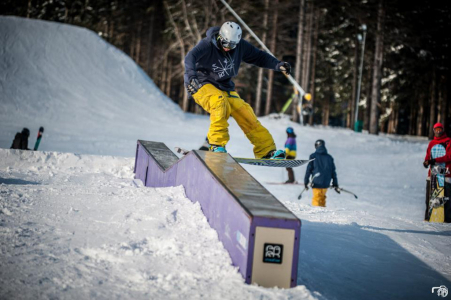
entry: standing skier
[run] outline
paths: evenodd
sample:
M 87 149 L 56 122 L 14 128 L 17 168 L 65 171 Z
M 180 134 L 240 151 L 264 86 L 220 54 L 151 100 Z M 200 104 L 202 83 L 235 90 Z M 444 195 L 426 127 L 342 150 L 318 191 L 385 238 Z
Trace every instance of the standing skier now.
M 242 28 L 234 22 L 226 22 L 220 27 L 212 27 L 207 30 L 207 37 L 201 40 L 185 57 L 185 69 L 184 80 L 187 89 L 197 103 L 205 110 L 210 113 L 210 126 L 208 134 L 208 140 L 210 145 L 210 151 L 217 152 L 226 152 L 225 146 L 229 140 L 228 123 L 227 121 L 231 114 L 254 147 L 253 151 L 256 158 L 271 158 L 276 159 L 285 158 L 285 151 L 277 150 L 273 138 L 266 128 L 261 125 L 249 104 L 242 99 L 235 90 L 235 85 L 232 78 L 237 76 L 241 61 L 264 68 L 290 73 L 292 67 L 286 62 L 282 62 L 265 52 L 258 49 L 242 38 Z
M 451 170 L 451 138 L 447 137 L 446 133 L 444 131 L 444 126 L 440 123 L 436 123 L 433 128 L 434 130 L 434 138 L 430 142 L 427 149 L 425 159 L 423 163 L 424 167 L 427 168 L 433 166 L 437 163 L 445 163 L 448 170 Z M 435 146 L 441 143 L 446 150 L 446 154 L 443 156 L 435 159 L 431 158 L 431 149 Z M 429 169 L 427 181 L 426 194 L 426 203 L 425 220 L 428 221 L 428 217 L 430 192 L 431 188 L 430 183 L 431 170 Z M 449 200 L 444 203 L 445 221 L 447 223 L 451 223 L 451 205 Z M 445 197 L 451 197 L 451 174 L 446 174 L 445 181 Z
M 17 132 L 10 148 L 13 149 L 30 150 L 28 147 L 28 139 L 30 135 L 30 132 L 28 128 L 23 128 L 22 132 L 21 133 Z
M 287 136 L 287 140 L 285 144 L 286 159 L 295 159 L 296 157 L 296 152 L 297 148 L 296 141 L 296 136 L 292 127 L 288 127 L 286 130 Z M 294 183 L 295 181 L 294 173 L 293 168 L 286 168 L 286 169 L 288 173 L 288 180 L 284 183 Z
M 333 158 L 327 151 L 324 140 L 319 139 L 315 143 L 316 151 L 310 155 L 309 159 L 316 159 L 308 163 L 304 180 L 305 188 L 307 191 L 311 174 L 313 176 L 320 174 L 313 178 L 312 187 L 313 192 L 312 205 L 324 207 L 326 206 L 326 194 L 332 179 L 332 186 L 339 192 L 338 187 L 339 189 L 335 165 Z

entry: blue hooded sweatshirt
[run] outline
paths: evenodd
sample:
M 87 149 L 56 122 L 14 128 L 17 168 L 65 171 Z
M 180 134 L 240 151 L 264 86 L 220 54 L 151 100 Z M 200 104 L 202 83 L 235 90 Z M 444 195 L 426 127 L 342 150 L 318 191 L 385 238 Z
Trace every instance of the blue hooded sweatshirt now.
M 235 85 L 231 79 L 237 76 L 241 61 L 261 67 L 275 70 L 276 66 L 280 61 L 266 52 L 262 51 L 255 47 L 245 40 L 241 39 L 236 48 L 230 51 L 226 52 L 218 45 L 217 38 L 220 27 L 212 27 L 207 30 L 207 37 L 201 40 L 185 57 L 185 72 L 184 77 L 185 87 L 192 79 L 197 77 L 201 84 L 205 84 L 210 83 L 219 89 L 225 91 L 235 91 Z
M 328 154 L 325 146 L 319 146 L 314 153 L 310 155 L 310 159 L 316 158 L 308 164 L 304 180 L 305 185 L 309 184 L 310 176 L 319 173 L 321 174 L 313 180 L 313 188 L 329 188 L 332 180 L 332 185 L 338 186 L 337 176 L 334 161 L 331 155 Z

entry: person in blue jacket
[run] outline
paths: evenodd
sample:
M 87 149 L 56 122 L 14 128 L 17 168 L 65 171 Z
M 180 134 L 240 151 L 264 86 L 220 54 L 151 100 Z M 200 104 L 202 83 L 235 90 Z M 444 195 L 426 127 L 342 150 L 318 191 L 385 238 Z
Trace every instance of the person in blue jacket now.
M 210 113 L 210 127 L 207 135 L 210 146 L 210 151 L 217 152 L 226 152 L 225 146 L 230 139 L 228 129 L 228 119 L 231 115 L 236 121 L 254 147 L 253 151 L 256 158 L 262 158 L 285 159 L 285 150 L 277 150 L 273 138 L 266 128 L 261 125 L 249 104 L 242 99 L 235 90 L 235 85 L 232 79 L 237 76 L 242 61 L 259 67 L 285 72 L 290 75 L 291 67 L 287 62 L 282 62 L 269 54 L 258 49 L 242 38 L 242 28 L 234 22 L 226 22 L 220 27 L 212 27 L 207 30 L 207 37 L 201 40 L 185 57 L 185 67 L 184 80 L 186 88 L 197 104 Z
M 308 186 L 311 176 L 314 176 L 319 173 L 319 175 L 313 178 L 312 187 L 313 192 L 312 205 L 324 207 L 326 206 L 326 195 L 327 191 L 330 186 L 332 180 L 332 185 L 338 193 L 339 189 L 336 170 L 333 158 L 327 151 L 324 140 L 319 139 L 315 143 L 316 151 L 310 155 L 310 159 L 315 159 L 308 164 L 304 180 L 306 190 L 308 190 Z

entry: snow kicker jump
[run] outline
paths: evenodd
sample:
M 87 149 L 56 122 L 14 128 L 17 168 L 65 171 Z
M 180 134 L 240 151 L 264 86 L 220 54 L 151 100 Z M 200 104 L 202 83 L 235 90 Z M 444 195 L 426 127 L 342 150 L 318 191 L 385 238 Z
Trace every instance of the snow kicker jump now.
M 298 264 L 301 221 L 271 194 L 228 154 L 194 150 L 180 159 L 163 143 L 138 140 L 135 161 L 135 177 L 142 180 L 145 186 L 152 187 L 163 187 L 183 185 L 187 196 L 192 202 L 199 202 L 210 225 L 217 231 L 219 238 L 230 255 L 234 265 L 238 267 L 247 284 L 255 283 L 261 286 L 287 288 L 296 286 Z

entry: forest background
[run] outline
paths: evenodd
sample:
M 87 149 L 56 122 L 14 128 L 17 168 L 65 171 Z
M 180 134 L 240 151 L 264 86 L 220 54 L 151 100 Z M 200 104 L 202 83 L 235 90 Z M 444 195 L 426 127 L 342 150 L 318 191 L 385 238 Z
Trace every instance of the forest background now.
M 302 99 L 303 120 L 305 124 L 339 126 L 354 129 L 356 112 L 358 106 L 358 119 L 370 134 L 385 133 L 433 137 L 433 124 L 443 122 L 447 132 L 451 134 L 451 107 L 449 99 L 451 19 L 450 2 L 428 0 L 417 2 L 373 0 L 271 0 L 233 1 L 227 0 L 229 4 L 277 57 L 291 63 L 293 76 L 304 90 L 312 94 L 312 100 Z M 126 53 L 149 75 L 159 88 L 186 112 L 205 113 L 188 96 L 183 85 L 184 57 L 204 36 L 210 26 L 219 26 L 226 21 L 237 21 L 220 0 L 5 0 L 0 3 L 0 14 L 18 16 L 72 24 L 90 29 Z M 262 69 L 243 64 L 235 81 L 239 95 L 250 103 L 258 116 L 279 112 L 294 93 L 293 87 L 281 73 Z M 286 112 L 295 121 L 299 121 L 298 98 L 293 96 L 294 100 Z M 258 43 L 245 30 L 243 37 L 259 48 Z M 361 73 L 360 65 L 363 56 Z

